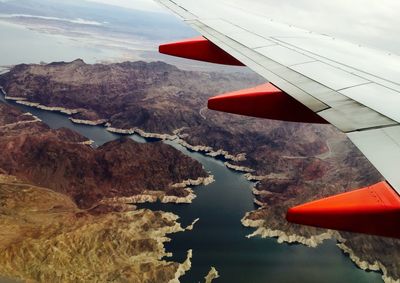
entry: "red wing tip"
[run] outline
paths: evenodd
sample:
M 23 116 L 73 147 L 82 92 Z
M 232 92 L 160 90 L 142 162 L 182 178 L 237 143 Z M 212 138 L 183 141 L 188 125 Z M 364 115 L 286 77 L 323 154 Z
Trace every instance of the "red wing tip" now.
M 266 83 L 252 88 L 231 92 L 213 97 L 208 100 L 208 109 L 248 116 L 262 118 L 295 122 L 316 123 L 326 123 L 326 121 L 309 109 L 270 83 Z
M 286 216 L 287 221 L 294 223 L 324 228 L 369 234 L 374 235 L 400 238 L 400 198 L 387 182 L 381 182 L 369 187 L 349 192 L 333 196 L 294 207 L 289 209 Z
M 166 43 L 162 44 L 159 45 L 159 52 L 162 53 L 168 52 L 168 49 L 176 45 L 182 45 L 186 43 L 205 42 L 209 41 L 204 37 L 202 36 L 198 36 L 196 37 L 190 38 L 182 40 L 171 42 Z
M 202 35 L 197 37 L 191 38 L 174 42 L 159 45 L 159 52 L 163 54 L 184 58 L 189 59 L 212 63 L 229 65 L 238 66 L 244 66 L 242 63 L 232 56 L 204 37 Z

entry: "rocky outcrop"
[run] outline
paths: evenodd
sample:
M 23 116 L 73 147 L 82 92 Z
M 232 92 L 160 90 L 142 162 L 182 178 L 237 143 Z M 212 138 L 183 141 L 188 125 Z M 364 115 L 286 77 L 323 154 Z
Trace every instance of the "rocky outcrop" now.
M 190 186 L 196 186 L 203 185 L 205 186 L 210 184 L 214 182 L 214 176 L 212 175 L 210 175 L 206 177 L 200 177 L 196 179 L 187 179 L 180 183 L 176 183 L 171 186 L 177 188 L 178 188 Z
M 186 192 L 186 196 L 165 195 L 162 196 L 160 200 L 161 200 L 162 203 L 192 203 L 192 202 L 196 197 L 193 190 L 188 188 L 186 188 L 182 190 Z
M 141 193 L 133 196 L 127 197 L 123 197 L 105 198 L 100 201 L 101 204 L 108 204 L 106 205 L 122 203 L 129 204 L 150 203 L 153 203 L 157 201 L 160 197 L 164 195 L 164 192 L 160 191 L 144 191 Z
M 17 98 L 12 99 L 17 101 L 16 102 L 16 103 L 32 107 L 48 111 L 58 112 L 69 115 L 75 114 L 80 112 L 76 109 L 69 109 L 61 107 L 52 107 L 43 105 L 39 103 L 31 102 L 30 102 L 25 99 Z M 5 97 L 6 99 L 10 99 L 9 97 Z
M 219 278 L 220 277 L 218 272 L 215 267 L 211 267 L 210 271 L 209 272 L 205 277 L 205 283 L 210 283 L 215 279 Z
M 337 232 L 330 230 L 321 234 L 317 235 L 313 235 L 310 237 L 306 237 L 299 235 L 293 234 L 289 234 L 286 232 L 281 230 L 271 229 L 265 227 L 265 221 L 261 220 L 256 220 L 246 219 L 247 214 L 241 221 L 244 227 L 248 227 L 257 228 L 254 232 L 248 235 L 247 234 L 247 238 L 251 238 L 257 236 L 263 238 L 277 238 L 278 243 L 299 243 L 305 245 L 309 247 L 316 247 L 324 241 L 335 237 L 338 235 Z
M 175 136 L 167 134 L 149 133 L 137 128 L 124 129 L 120 129 L 109 126 L 108 125 L 107 129 L 109 132 L 127 135 L 138 134 L 143 137 L 146 138 L 154 138 L 164 140 L 172 140 L 176 138 Z
M 179 278 L 185 274 L 185 273 L 191 269 L 192 250 L 188 250 L 186 260 L 181 264 L 179 264 L 179 266 L 175 274 L 175 278 L 174 278 L 167 282 L 172 283 L 180 283 Z
M 246 159 L 244 153 L 236 154 L 238 155 L 233 155 L 226 151 L 222 149 L 220 149 L 216 150 L 211 147 L 207 146 L 196 145 L 192 145 L 187 142 L 181 138 L 180 138 L 175 141 L 180 144 L 186 148 L 196 152 L 200 152 L 204 153 L 209 156 L 214 157 L 222 157 L 227 160 L 238 161 L 242 161 Z
M 251 173 L 255 171 L 255 170 L 252 169 L 244 166 L 240 166 L 232 164 L 228 162 L 224 162 L 225 166 L 233 170 L 241 172 Z
M 181 190 L 186 195 L 182 196 L 170 195 L 166 195 L 166 192 L 162 191 L 143 191 L 142 193 L 128 197 L 121 197 L 105 198 L 100 201 L 100 204 L 112 205 L 125 204 L 153 203 L 159 201 L 163 203 L 191 203 L 196 197 L 192 189 L 188 188 L 182 188 Z
M 192 222 L 192 223 L 185 228 L 185 230 L 190 231 L 194 229 L 194 225 L 201 219 L 197 218 Z
M 95 120 L 94 121 L 88 120 L 79 119 L 69 118 L 73 123 L 80 124 L 96 126 L 105 124 L 106 122 L 107 124 L 107 120 L 103 119 Z

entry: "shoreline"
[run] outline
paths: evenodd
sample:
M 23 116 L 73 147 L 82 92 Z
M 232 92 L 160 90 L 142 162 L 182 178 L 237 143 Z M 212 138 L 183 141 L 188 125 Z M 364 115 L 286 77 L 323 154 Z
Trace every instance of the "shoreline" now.
M 162 203 L 176 203 L 174 204 L 183 203 L 187 203 L 185 204 L 191 203 L 196 197 L 192 189 L 188 188 L 184 188 L 182 189 L 188 193 L 188 195 L 184 197 L 173 196 L 171 195 L 166 195 L 164 191 L 143 191 L 143 193 L 127 197 L 115 197 L 102 199 L 99 203 L 100 204 L 112 205 L 131 204 L 154 203 L 158 201 Z
M 194 229 L 194 225 L 200 220 L 200 218 L 196 218 L 192 223 L 185 228 L 185 231 L 192 231 Z
M 339 242 L 338 248 L 344 252 L 357 267 L 363 270 L 369 270 L 378 272 L 383 274 L 382 277 L 384 283 L 400 283 L 400 279 L 396 280 L 387 275 L 387 269 L 383 264 L 379 263 L 379 269 L 374 271 L 374 265 L 370 264 L 356 256 L 352 250 L 348 248 L 348 251 L 344 251 L 341 245 L 344 240 L 337 231 L 329 230 L 327 232 L 307 238 L 296 234 L 290 235 L 283 231 L 279 230 L 266 229 L 260 225 L 260 221 L 257 226 L 257 224 L 246 222 L 246 214 L 242 219 L 242 224 L 244 227 L 255 228 L 254 232 L 247 236 L 249 238 L 259 236 L 262 238 L 278 238 L 277 241 L 279 244 L 286 243 L 298 243 L 311 248 L 316 247 L 326 240 L 335 239 Z M 226 159 L 234 161 L 241 161 L 245 160 L 245 154 L 235 157 L 228 152 L 222 149 L 215 151 L 210 147 L 204 146 L 194 146 L 189 144 L 180 137 L 179 134 L 180 129 L 174 130 L 175 136 L 165 135 L 169 137 L 165 139 L 163 134 L 156 134 L 146 133 L 149 137 L 159 138 L 163 140 L 173 140 L 184 147 L 193 151 L 202 153 L 208 156 L 215 157 L 222 156 Z M 234 165 L 228 162 L 224 162 L 224 165 L 228 168 L 237 172 L 244 173 L 245 178 L 249 181 L 257 182 L 267 178 L 275 177 L 284 178 L 286 177 L 279 174 L 272 173 L 265 176 L 259 176 L 251 174 L 256 170 L 247 167 Z M 254 203 L 260 206 L 264 205 L 254 197 Z M 132 132 L 146 138 L 140 133 L 145 133 L 143 130 Z M 369 265 L 367 269 L 362 268 L 365 264 Z M 253 195 L 256 195 L 256 190 L 252 190 Z M 359 261 L 363 263 L 363 265 L 358 265 Z M 123 132 L 126 130 L 120 129 L 117 130 Z M 263 222 L 265 220 L 258 220 Z
M 255 172 L 255 170 L 248 167 L 235 165 L 228 162 L 224 162 L 224 164 L 226 167 L 235 171 L 246 173 L 251 173 Z
M 389 276 L 388 275 L 386 267 L 380 262 L 379 261 L 375 261 L 372 263 L 370 263 L 361 259 L 353 253 L 355 252 L 345 245 L 345 243 L 338 241 L 339 242 L 337 245 L 340 250 L 351 259 L 351 260 L 356 266 L 362 270 L 367 271 L 371 271 L 378 272 L 382 274 L 382 280 L 386 283 L 400 283 L 400 279 L 395 279 Z
M 24 113 L 23 115 L 27 116 L 31 116 L 33 119 L 31 120 L 21 121 L 8 124 L 1 126 L 0 127 L 0 128 L 4 128 L 13 127 L 15 126 L 27 124 L 34 123 L 42 122 L 42 120 L 35 116 L 30 113 Z
M 185 148 L 194 152 L 198 152 L 208 156 L 216 158 L 221 157 L 226 160 L 235 161 L 237 162 L 246 160 L 245 153 L 242 153 L 237 155 L 233 155 L 226 151 L 222 149 L 214 150 L 213 148 L 206 146 L 195 146 L 188 143 L 181 138 L 183 137 L 178 134 L 181 129 L 177 129 L 173 131 L 174 135 L 166 134 L 150 133 L 138 128 L 122 129 L 111 127 L 111 123 L 105 123 L 106 130 L 113 133 L 128 135 L 137 134 L 144 138 L 154 138 L 159 139 L 165 141 L 174 141 Z M 256 171 L 253 169 L 248 167 L 235 165 L 225 160 L 224 165 L 228 168 L 236 172 L 247 173 L 245 176 L 247 180 L 252 181 L 259 181 L 263 179 L 263 176 L 251 175 Z
M 187 186 L 198 186 L 203 185 L 205 186 L 214 182 L 214 175 L 209 175 L 206 177 L 200 177 L 194 180 L 192 179 L 184 180 L 183 182 L 171 185 L 171 187 L 176 188 L 180 188 L 186 192 L 188 196 L 182 197 L 171 195 L 166 195 L 166 191 L 156 190 L 152 191 L 148 190 L 145 190 L 140 194 L 135 195 L 127 197 L 115 197 L 102 199 L 98 204 L 117 205 L 131 204 L 150 203 L 154 203 L 158 201 L 162 203 L 186 204 L 190 204 L 196 197 L 196 196 L 192 188 Z
M 180 282 L 179 278 L 186 274 L 191 268 L 192 264 L 191 260 L 192 260 L 193 253 L 192 249 L 189 249 L 187 252 L 187 256 L 186 260 L 182 263 L 180 263 L 177 270 L 175 274 L 175 278 L 171 279 L 168 283 L 180 283 Z
M 211 147 L 198 145 L 199 146 L 194 146 L 188 143 L 184 140 L 183 141 L 182 137 L 177 134 L 175 139 L 177 143 L 190 150 L 197 152 L 203 153 L 208 156 L 214 157 L 218 157 L 220 156 L 227 160 L 235 161 L 237 162 L 246 160 L 245 153 L 242 153 L 237 155 L 233 155 L 226 151 L 222 149 L 220 149 L 216 150 Z
M 265 220 L 256 220 L 246 219 L 249 213 L 247 213 L 241 220 L 242 225 L 245 227 L 257 229 L 253 232 L 245 237 L 250 238 L 254 237 L 267 238 L 275 238 L 280 245 L 284 243 L 293 244 L 301 244 L 311 248 L 316 248 L 326 240 L 330 240 L 331 239 L 337 241 L 336 245 L 360 270 L 377 272 L 382 274 L 382 279 L 384 283 L 400 283 L 400 279 L 395 279 L 389 276 L 386 267 L 381 262 L 377 261 L 371 263 L 363 260 L 354 253 L 354 251 L 345 245 L 346 240 L 336 231 L 332 230 L 328 230 L 325 232 L 318 235 L 314 235 L 309 238 L 295 234 L 288 234 L 287 232 L 280 230 L 274 230 L 265 227 Z
M 309 238 L 295 234 L 288 234 L 284 231 L 280 230 L 276 230 L 265 228 L 265 220 L 256 220 L 246 219 L 249 213 L 245 213 L 247 214 L 241 219 L 242 226 L 250 228 L 255 228 L 256 230 L 252 233 L 246 236 L 248 238 L 256 237 L 257 236 L 263 238 L 277 238 L 277 242 L 281 244 L 284 243 L 298 243 L 306 246 L 310 248 L 314 248 L 323 243 L 323 241 L 329 239 L 338 238 L 341 236 L 335 231 L 331 230 L 327 230 L 327 232 L 318 235 L 314 235 Z
M 69 120 L 74 123 L 77 124 L 89 125 L 94 126 L 98 126 L 103 125 L 107 123 L 107 120 L 105 119 L 101 119 L 93 121 L 89 120 L 75 119 L 71 117 L 69 117 Z
M 206 177 L 199 177 L 196 179 L 189 179 L 185 180 L 180 183 L 176 183 L 172 185 L 172 187 L 177 188 L 185 188 L 189 186 L 198 186 L 202 185 L 206 186 L 214 182 L 215 180 L 213 175 L 211 174 L 210 174 Z
M 138 128 L 122 129 L 112 127 L 110 123 L 106 123 L 105 126 L 107 131 L 114 133 L 126 135 L 130 135 L 137 134 L 140 136 L 144 138 L 154 138 L 164 140 L 175 140 L 177 136 L 173 135 L 165 134 L 149 133 L 142 130 Z
M 0 90 L 3 94 L 5 100 L 10 100 L 15 102 L 19 104 L 43 110 L 62 113 L 67 115 L 71 115 L 79 113 L 81 111 L 78 109 L 70 109 L 62 107 L 56 107 L 46 106 L 39 103 L 35 102 L 28 101 L 25 97 L 20 97 L 8 96 L 7 93 L 2 86 L 0 86 Z
M 23 100 L 17 97 L 16 97 L 13 99 L 10 100 L 15 100 L 16 103 L 23 105 L 37 108 L 43 110 L 55 112 L 58 112 L 69 115 L 80 113 L 78 109 L 69 109 L 61 107 L 52 107 L 43 105 L 39 103 L 30 102 L 26 100 Z
M 212 157 L 221 157 L 227 160 L 239 162 L 246 160 L 246 154 L 242 153 L 235 155 L 230 154 L 229 152 L 222 149 L 215 150 L 212 147 L 199 145 L 195 146 L 187 143 L 179 133 L 183 129 L 177 129 L 173 131 L 173 135 L 169 134 L 150 133 L 135 127 L 127 129 L 123 129 L 112 127 L 111 123 L 109 123 L 107 119 L 101 119 L 93 121 L 91 120 L 75 119 L 69 116 L 69 119 L 72 123 L 89 125 L 94 126 L 105 126 L 107 131 L 114 133 L 128 135 L 137 134 L 144 138 L 154 138 L 164 140 L 173 140 L 184 147 L 195 152 L 199 152 Z M 3 93 L 6 100 L 10 100 L 22 105 L 53 112 L 57 112 L 68 115 L 78 114 L 81 111 L 78 109 L 71 109 L 60 107 L 54 107 L 46 106 L 36 102 L 32 102 L 23 97 L 16 97 L 8 96 L 2 85 L 0 89 Z M 228 168 L 241 172 L 250 173 L 255 171 L 250 168 L 238 166 L 226 162 Z
M 385 283 L 400 283 L 400 279 L 396 280 L 387 275 L 387 270 L 385 266 L 379 262 L 372 264 L 362 260 L 354 254 L 353 250 L 344 245 L 344 240 L 337 231 L 329 230 L 324 233 L 307 238 L 296 234 L 288 235 L 285 231 L 268 229 L 263 226 L 265 220 L 255 220 L 245 219 L 249 212 L 241 220 L 244 227 L 254 228 L 256 230 L 247 236 L 249 238 L 257 236 L 264 238 L 278 238 L 277 243 L 297 243 L 302 244 L 308 247 L 316 247 L 325 240 L 334 239 L 339 242 L 336 246 L 346 254 L 357 267 L 363 270 L 367 270 L 376 271 L 382 273 L 382 278 Z M 195 152 L 199 152 L 215 158 L 221 156 L 227 160 L 235 161 L 237 162 L 246 160 L 245 152 L 235 156 L 222 149 L 216 150 L 207 146 L 193 146 L 188 143 L 179 135 L 180 129 L 175 130 L 173 135 L 166 134 L 148 133 L 138 128 L 122 129 L 114 128 L 107 122 L 96 125 L 96 121 L 74 119 L 70 117 L 69 119 L 74 123 L 79 124 L 83 123 L 94 126 L 105 126 L 107 131 L 115 133 L 128 135 L 135 134 L 145 138 L 155 138 L 163 140 L 173 140 L 187 149 Z M 164 203 L 191 203 L 196 196 L 191 189 L 183 187 L 190 193 L 185 197 L 177 197 L 164 195 L 160 197 L 153 194 L 143 194 L 130 197 L 108 199 L 106 204 L 113 204 L 120 202 L 133 201 L 129 203 L 155 202 L 159 200 Z M 0 85 L 0 89 L 8 100 L 13 100 L 17 103 L 48 111 L 60 112 L 69 115 L 80 113 L 78 109 L 67 109 L 60 107 L 52 107 L 42 106 L 38 103 L 27 102 L 25 98 L 17 97 L 7 97 L 5 92 Z M 234 165 L 228 162 L 224 162 L 225 166 L 230 169 L 244 174 L 245 178 L 250 181 L 255 182 L 260 181 L 265 178 L 272 177 L 274 173 L 264 176 L 252 175 L 256 171 L 248 167 L 238 166 Z M 263 206 L 263 203 L 259 202 L 255 199 L 256 204 Z M 213 176 L 209 175 L 207 178 L 213 178 Z M 257 195 L 253 189 L 253 195 Z M 191 185 L 197 186 L 196 183 Z M 74 113 L 70 111 L 78 111 Z M 368 265 L 368 268 L 363 268 Z M 379 269 L 376 269 L 378 265 Z
M 49 260 L 49 264 L 58 259 L 62 260 L 64 253 L 52 250 L 53 243 L 76 244 L 78 251 L 86 248 L 96 262 L 103 260 L 104 253 L 94 253 L 106 243 L 108 248 L 116 252 L 120 249 L 122 253 L 130 247 L 129 240 L 155 241 L 150 253 L 145 249 L 141 249 L 134 253 L 128 251 L 126 255 L 151 262 L 160 268 L 175 265 L 173 272 L 169 278 L 173 282 L 179 282 L 179 278 L 191 269 L 191 251 L 183 262 L 173 261 L 171 252 L 166 251 L 166 244 L 170 241 L 173 234 L 187 231 L 179 221 L 179 216 L 171 212 L 156 212 L 149 209 L 138 209 L 129 211 L 111 212 L 97 216 L 82 218 L 80 223 L 70 231 L 70 225 L 74 225 L 75 220 L 63 227 L 56 223 L 52 224 L 56 230 L 46 234 L 46 228 L 39 228 L 38 234 L 42 247 L 37 248 L 37 243 L 33 242 L 26 247 L 22 246 L 15 254 L 11 248 L 4 256 L 11 259 L 10 264 L 2 264 L 2 278 L 7 278 L 14 282 L 31 281 L 35 276 L 35 270 L 25 272 L 25 264 L 34 264 L 42 261 L 46 256 L 40 252 L 50 250 L 52 256 Z M 26 195 L 41 196 L 48 194 L 53 197 L 43 199 L 57 202 L 64 201 L 70 197 L 46 188 L 33 185 L 28 185 L 11 175 L 0 175 L 0 181 L 2 185 L 11 185 L 15 191 L 24 190 Z M 66 217 L 67 222 L 70 214 L 82 212 L 71 199 L 71 205 L 66 206 L 59 215 Z M 55 262 L 55 270 L 59 274 L 52 276 L 54 280 L 47 278 L 47 281 L 53 281 L 57 278 L 62 278 L 69 282 L 67 273 L 63 272 L 64 265 Z M 47 204 L 43 207 L 36 201 L 37 206 L 36 215 L 40 221 L 44 212 L 50 215 L 53 213 L 52 206 Z M 90 247 L 84 244 L 85 236 L 93 232 L 97 232 L 105 237 L 96 238 Z M 87 275 L 93 271 L 89 268 L 83 268 L 83 272 L 75 277 L 84 281 L 88 279 Z M 105 270 L 104 273 L 96 274 L 96 281 L 104 281 L 109 271 Z M 20 217 L 21 222 L 15 222 L 23 226 L 25 222 L 24 215 L 16 212 L 15 217 Z M 67 257 L 77 251 L 73 248 L 66 251 Z M 125 239 L 125 246 L 111 244 Z M 35 250 L 32 254 L 24 252 L 29 246 Z M 148 227 L 142 228 L 149 222 L 155 220 L 155 224 Z M 114 237 L 108 237 L 110 231 L 118 231 Z M 73 269 L 74 265 L 67 264 L 67 272 Z M 12 200 L 15 194 L 11 191 L 7 197 Z M 29 204 L 33 199 L 27 197 L 23 199 Z M 78 252 L 77 256 L 84 259 L 85 255 Z M 39 251 L 39 259 L 34 256 L 35 252 Z M 13 204 L 11 204 L 7 209 L 14 210 Z M 120 260 L 130 259 L 123 255 Z M 115 267 L 121 262 L 116 260 Z M 110 225 L 116 222 L 124 224 Z M 24 234 L 24 230 L 15 232 Z M 60 195 L 66 198 L 60 200 Z M 13 263 L 14 255 L 17 261 Z M 78 236 L 79 242 L 74 236 Z M 30 213 L 29 207 L 26 212 Z M 10 217 L 5 214 L 5 218 Z M 138 267 L 140 265 L 133 262 Z
M 333 239 L 338 241 L 337 247 L 347 255 L 354 264 L 359 268 L 366 271 L 367 270 L 378 272 L 382 274 L 382 278 L 385 283 L 400 283 L 400 278 L 396 280 L 387 275 L 387 269 L 382 263 L 378 262 L 371 264 L 358 258 L 352 250 L 344 245 L 345 240 L 340 235 L 337 231 L 331 230 L 327 230 L 327 232 L 307 238 L 296 234 L 288 235 L 285 231 L 268 229 L 258 225 L 250 224 L 245 220 L 246 214 L 242 219 L 242 225 L 245 227 L 255 228 L 254 232 L 247 236 L 247 238 L 258 236 L 262 238 L 278 238 L 277 241 L 279 244 L 286 243 L 298 243 L 306 246 L 310 248 L 316 247 L 321 244 L 326 240 Z M 238 161 L 242 161 L 246 160 L 245 153 L 235 156 L 222 149 L 216 151 L 207 146 L 193 146 L 188 143 L 179 136 L 180 129 L 175 130 L 174 133 L 177 136 L 166 135 L 167 139 L 161 134 L 157 134 L 147 133 L 140 129 L 133 132 L 143 137 L 147 137 L 159 138 L 163 140 L 173 140 L 184 147 L 193 151 L 202 153 L 208 156 L 215 157 L 221 156 L 227 160 Z M 247 167 L 234 165 L 226 161 L 224 165 L 228 168 L 237 172 L 244 173 L 245 178 L 249 181 L 256 182 L 260 181 L 266 178 L 274 178 L 278 177 L 283 179 L 286 177 L 281 174 L 272 173 L 264 176 L 253 175 L 255 170 Z M 253 202 L 262 207 L 263 203 L 254 198 Z M 252 193 L 256 196 L 258 191 L 253 188 Z M 124 131 L 122 128 L 118 130 Z M 265 220 L 258 220 L 263 222 Z

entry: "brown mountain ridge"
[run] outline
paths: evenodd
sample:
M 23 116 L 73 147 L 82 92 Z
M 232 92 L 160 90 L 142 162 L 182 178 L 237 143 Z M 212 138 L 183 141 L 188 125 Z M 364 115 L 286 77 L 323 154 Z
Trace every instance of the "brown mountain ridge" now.
M 265 81 L 258 76 L 250 73 L 212 73 L 184 71 L 162 62 L 131 62 L 105 65 L 99 64 L 89 65 L 80 60 L 71 62 L 42 65 L 19 65 L 0 77 L 0 83 L 10 99 L 22 99 L 24 104 L 36 103 L 48 107 L 61 107 L 71 110 L 71 116 L 77 122 L 104 123 L 112 130 L 127 133 L 138 132 L 143 135 L 147 133 L 167 134 L 162 138 L 175 138 L 190 149 L 225 158 L 230 168 L 247 172 L 247 178 L 260 181 L 253 190 L 259 209 L 246 215 L 243 221 L 246 225 L 259 228 L 259 235 L 278 237 L 283 241 L 301 242 L 316 246 L 323 239 L 334 237 L 349 248 L 360 267 L 382 270 L 387 278 L 400 278 L 400 240 L 339 232 L 335 234 L 325 230 L 290 224 L 285 221 L 285 212 L 290 207 L 304 202 L 366 186 L 383 179 L 375 169 L 345 136 L 331 126 L 290 123 L 231 115 L 207 110 L 206 105 L 208 97 L 224 92 L 257 85 Z

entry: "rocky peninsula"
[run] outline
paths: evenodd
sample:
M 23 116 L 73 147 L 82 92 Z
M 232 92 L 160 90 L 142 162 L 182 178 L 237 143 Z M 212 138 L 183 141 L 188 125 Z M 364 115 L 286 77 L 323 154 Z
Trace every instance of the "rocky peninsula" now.
M 33 116 L 22 113 L 13 108 L 0 103 L 0 147 L 3 153 L 0 159 L 0 168 L 4 173 L 16 176 L 23 181 L 41 185 L 69 196 L 75 201 L 80 208 L 95 208 L 103 203 L 111 204 L 143 202 L 143 195 L 152 195 L 166 202 L 189 202 L 195 197 L 192 192 L 187 186 L 210 182 L 212 178 L 203 169 L 201 164 L 184 155 L 172 147 L 162 143 L 140 144 L 126 138 L 107 143 L 95 149 L 86 145 L 88 141 L 85 137 L 66 129 L 53 130 Z
M 145 193 L 155 194 L 164 201 L 179 202 L 194 194 L 187 186 L 209 182 L 213 179 L 203 170 L 201 164 L 189 158 L 170 146 L 161 143 L 139 144 L 130 139 L 117 140 L 95 149 L 88 145 L 89 140 L 77 133 L 64 128 L 53 130 L 36 117 L 0 102 L 0 147 L 2 152 L 0 159 L 0 275 L 29 282 L 146 282 L 175 282 L 190 269 L 191 250 L 182 264 L 167 259 L 172 255 L 165 251 L 164 243 L 169 241 L 168 234 L 186 231 L 178 222 L 178 216 L 166 212 L 137 209 L 132 203 L 144 201 L 141 197 Z M 196 220 L 187 230 L 192 230 Z

